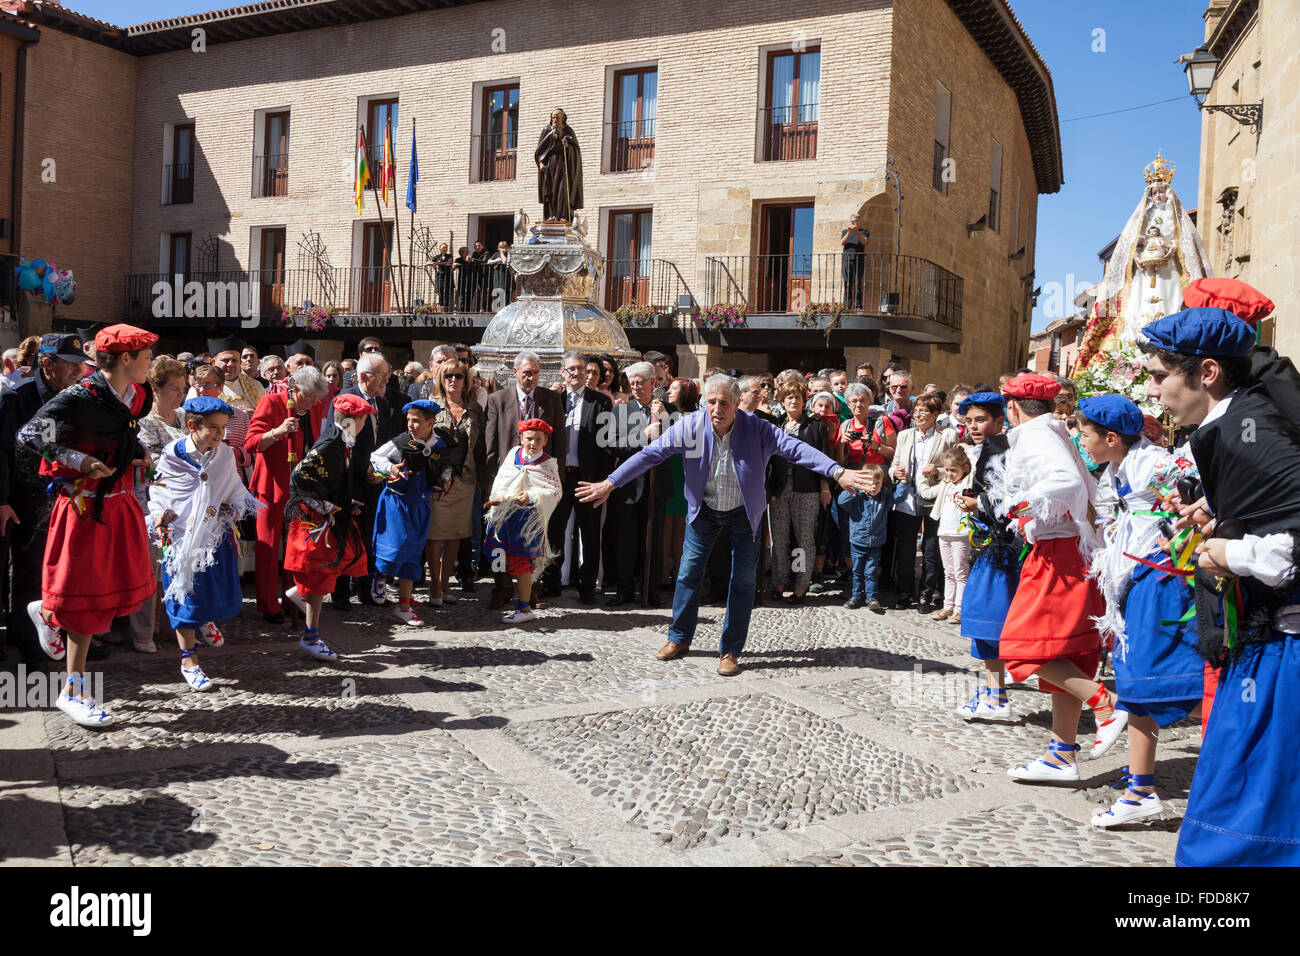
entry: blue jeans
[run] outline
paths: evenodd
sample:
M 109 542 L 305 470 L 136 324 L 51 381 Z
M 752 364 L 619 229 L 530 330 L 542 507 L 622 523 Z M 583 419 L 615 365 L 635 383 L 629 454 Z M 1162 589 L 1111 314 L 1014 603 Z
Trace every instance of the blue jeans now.
M 698 515 L 686 528 L 678 578 L 673 601 L 673 619 L 668 632 L 669 642 L 690 645 L 697 625 L 701 586 L 715 541 L 724 528 L 730 532 L 732 545 L 731 572 L 726 610 L 718 653 L 739 655 L 744 648 L 754 600 L 759 538 L 753 531 L 743 505 L 723 513 L 702 504 Z
M 852 587 L 851 596 L 868 603 L 876 598 L 881 548 L 860 548 L 852 546 Z

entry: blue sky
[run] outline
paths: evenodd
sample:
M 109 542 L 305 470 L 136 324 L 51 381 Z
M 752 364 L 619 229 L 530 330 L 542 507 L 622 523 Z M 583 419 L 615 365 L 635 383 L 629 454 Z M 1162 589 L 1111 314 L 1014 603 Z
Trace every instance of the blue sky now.
M 1040 197 L 1035 284 L 1043 288 L 1032 326 L 1036 332 L 1057 315 L 1044 312 L 1062 301 L 1070 312 L 1072 292 L 1101 278 L 1096 253 L 1116 236 L 1140 197 L 1143 168 L 1159 150 L 1178 167 L 1173 187 L 1189 210 L 1197 205 L 1200 118 L 1176 57 L 1192 51 L 1203 40 L 1205 0 L 1087 0 L 1011 0 L 1012 6 L 1052 73 L 1061 128 L 1065 183 L 1059 193 Z M 66 0 L 70 8 L 120 26 L 230 6 L 230 0 Z M 1158 106 L 1101 116 L 1093 115 L 1159 102 Z

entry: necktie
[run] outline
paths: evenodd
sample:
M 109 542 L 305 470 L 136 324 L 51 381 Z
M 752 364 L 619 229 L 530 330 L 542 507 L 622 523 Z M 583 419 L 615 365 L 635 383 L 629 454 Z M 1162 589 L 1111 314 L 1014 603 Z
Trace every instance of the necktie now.
M 525 396 L 523 407 L 523 419 L 527 420 L 534 417 L 534 396 L 530 393 Z

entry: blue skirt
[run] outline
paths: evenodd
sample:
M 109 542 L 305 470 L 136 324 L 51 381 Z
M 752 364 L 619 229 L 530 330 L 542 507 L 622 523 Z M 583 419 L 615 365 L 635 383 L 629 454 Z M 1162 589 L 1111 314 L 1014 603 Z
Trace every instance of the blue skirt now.
M 987 547 L 978 552 L 970 568 L 962 601 L 960 631 L 962 636 L 971 638 L 971 656 L 979 660 L 999 660 L 998 644 L 1006 617 L 1019 583 L 1018 574 L 1006 570 L 993 560 L 994 551 Z
M 1277 634 L 1271 643 L 1247 646 L 1227 667 L 1214 700 L 1179 835 L 1175 863 L 1184 866 L 1300 866 L 1300 734 L 1300 638 Z
M 397 483 L 406 487 L 402 492 L 395 491 L 393 485 L 384 489 L 378 502 L 374 527 L 374 551 L 376 568 L 380 573 L 418 582 L 423 580 L 423 558 L 430 522 L 431 508 L 424 482 L 422 478 Z
M 242 594 L 238 566 L 238 557 L 232 537 L 228 534 L 223 537 L 214 554 L 214 565 L 195 574 L 193 590 L 183 603 L 170 599 L 164 601 L 164 608 L 172 627 L 176 629 L 197 629 L 209 622 L 230 620 L 238 615 L 242 606 Z M 170 583 L 170 577 L 164 564 L 160 575 L 164 594 Z
M 1118 645 L 1112 655 L 1120 710 L 1153 718 L 1159 727 L 1167 726 L 1187 716 L 1202 699 L 1204 691 L 1204 662 L 1197 650 L 1197 625 L 1194 617 L 1186 622 L 1178 622 L 1193 605 L 1193 591 L 1180 579 L 1165 575 L 1155 569 L 1139 566 L 1123 603 L 1128 648 L 1122 656 Z

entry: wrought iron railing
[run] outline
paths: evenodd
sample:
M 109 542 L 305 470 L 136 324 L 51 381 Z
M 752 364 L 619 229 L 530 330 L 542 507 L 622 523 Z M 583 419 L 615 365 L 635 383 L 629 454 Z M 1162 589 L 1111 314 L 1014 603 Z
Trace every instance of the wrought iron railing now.
M 842 253 L 710 257 L 705 260 L 706 289 L 710 304 L 743 304 L 749 314 L 774 313 L 798 313 L 818 303 L 840 303 L 847 314 L 891 314 L 931 320 L 953 330 L 961 329 L 963 279 L 923 258 L 880 253 L 847 256 Z
M 682 295 L 693 296 L 673 261 L 663 259 L 611 259 L 606 261 L 605 282 L 605 308 L 612 313 L 623 307 L 647 309 L 659 314 L 666 314 L 672 311 Z
M 758 109 L 758 120 L 762 144 L 762 160 L 768 161 L 812 159 L 816 157 L 818 120 L 818 103 L 764 108 Z
M 193 202 L 194 186 L 193 178 L 194 172 L 194 163 L 189 163 L 163 165 L 163 174 L 164 193 L 163 200 L 163 205 L 189 204 Z
M 174 276 L 159 273 L 127 274 L 123 313 L 124 320 L 185 319 L 199 324 L 209 319 L 257 316 L 264 320 L 279 320 L 286 308 L 303 308 L 305 303 L 346 314 L 394 314 L 418 310 L 475 314 L 492 314 L 517 297 L 516 285 L 507 267 L 483 263 L 452 270 L 450 280 L 440 279 L 437 267 L 396 266 L 250 270 L 192 273 L 181 281 L 179 290 Z M 185 299 L 192 294 L 192 282 L 200 283 L 197 315 L 186 315 Z
M 475 174 L 474 181 L 479 182 L 510 181 L 516 179 L 517 165 L 517 135 L 512 132 L 507 134 L 499 133 L 479 134 L 471 137 L 472 160 L 471 167 Z
M 653 167 L 655 143 L 655 119 L 635 121 L 605 123 L 605 136 L 610 145 L 608 171 L 612 173 L 643 170 Z
M 252 194 L 253 198 L 288 196 L 289 168 L 289 157 L 287 152 L 254 156 L 253 163 L 253 173 Z

